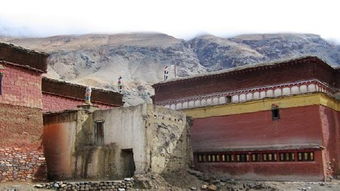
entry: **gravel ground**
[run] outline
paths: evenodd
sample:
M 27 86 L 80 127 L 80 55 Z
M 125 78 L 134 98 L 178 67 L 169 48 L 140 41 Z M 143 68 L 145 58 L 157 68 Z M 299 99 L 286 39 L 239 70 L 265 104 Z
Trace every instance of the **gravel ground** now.
M 340 191 L 340 180 L 334 180 L 331 182 L 274 182 L 252 181 L 238 181 L 216 182 L 214 183 L 219 191 Z M 191 176 L 181 174 L 181 176 L 177 176 L 178 183 L 174 183 L 171 179 L 174 177 L 165 177 L 162 181 L 161 178 L 154 178 L 152 188 L 148 189 L 140 189 L 136 188 L 132 189 L 129 189 L 129 191 L 144 191 L 148 190 L 155 191 L 174 191 L 205 190 L 201 187 L 212 185 L 207 182 L 196 180 Z M 4 183 L 0 184 L 0 191 L 49 191 L 46 189 L 38 189 L 34 188 L 35 183 L 11 182 L 13 183 Z

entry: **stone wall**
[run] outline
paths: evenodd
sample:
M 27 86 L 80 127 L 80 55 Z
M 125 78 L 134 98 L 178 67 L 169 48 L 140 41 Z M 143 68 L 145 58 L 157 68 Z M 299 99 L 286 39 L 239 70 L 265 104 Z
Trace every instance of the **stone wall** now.
M 151 157 L 151 168 L 152 172 L 159 173 L 165 173 L 174 172 L 179 170 L 184 169 L 191 165 L 192 158 L 191 141 L 190 135 L 191 119 L 187 118 L 185 114 L 181 112 L 179 112 L 161 107 L 148 105 L 148 114 L 146 120 L 147 135 L 149 141 Z
M 21 181 L 25 182 L 30 181 L 39 181 L 46 180 L 47 175 L 46 174 L 46 167 L 45 158 L 41 148 L 39 149 L 27 147 L 0 147 L 0 182 L 17 181 Z
M 11 181 L 26 181 L 46 178 L 46 174 L 44 174 L 46 168 L 41 145 L 42 125 L 42 114 L 40 109 L 29 108 L 20 106 L 16 106 L 5 104 L 0 104 L 0 182 Z

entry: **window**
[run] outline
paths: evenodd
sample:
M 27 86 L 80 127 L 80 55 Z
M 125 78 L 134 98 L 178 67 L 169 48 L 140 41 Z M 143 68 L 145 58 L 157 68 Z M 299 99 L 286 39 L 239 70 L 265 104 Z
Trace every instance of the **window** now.
M 0 73 L 0 95 L 2 95 L 2 79 L 3 75 L 4 74 Z
M 273 105 L 272 108 L 271 112 L 272 110 L 272 120 L 276 120 L 280 119 L 280 115 L 279 108 L 277 105 Z
M 278 154 L 280 155 L 279 159 L 281 160 L 279 161 L 295 161 L 295 153 L 291 152 L 289 153 L 282 153 Z
M 256 153 L 252 153 L 254 154 L 251 154 L 251 160 L 252 162 L 256 162 L 260 161 L 261 157 L 261 154 Z
M 232 97 L 230 96 L 226 96 L 226 103 L 231 103 L 232 99 Z
M 265 162 L 276 161 L 277 160 L 277 156 L 276 153 L 264 153 L 262 156 L 263 161 Z
M 103 145 L 104 141 L 104 121 L 96 121 L 94 127 L 94 141 L 95 145 Z
M 298 155 L 298 161 L 314 161 L 314 152 L 299 152 Z

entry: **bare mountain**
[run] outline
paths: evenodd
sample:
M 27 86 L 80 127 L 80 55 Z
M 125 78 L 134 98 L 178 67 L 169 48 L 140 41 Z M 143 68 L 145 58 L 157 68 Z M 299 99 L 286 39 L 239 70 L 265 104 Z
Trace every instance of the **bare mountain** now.
M 329 42 L 314 34 L 256 34 L 242 35 L 230 38 L 223 38 L 210 35 L 205 35 L 186 41 L 163 34 L 153 33 L 133 33 L 131 34 L 118 34 L 112 35 L 98 34 L 58 36 L 43 38 L 22 38 L 0 37 L 0 41 L 16 44 L 25 47 L 50 53 L 48 76 L 84 84 L 117 90 L 116 86 L 118 77 L 122 76 L 125 87 L 126 101 L 130 104 L 136 104 L 149 99 L 149 95 L 153 93 L 150 85 L 162 80 L 162 73 L 164 65 L 176 65 L 180 77 L 238 66 L 306 55 L 316 55 L 323 58 L 331 65 L 340 65 L 340 46 Z

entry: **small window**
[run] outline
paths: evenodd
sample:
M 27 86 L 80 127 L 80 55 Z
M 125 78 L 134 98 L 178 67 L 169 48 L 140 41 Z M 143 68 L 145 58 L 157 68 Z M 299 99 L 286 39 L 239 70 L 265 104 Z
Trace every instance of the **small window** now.
M 231 103 L 232 99 L 232 97 L 230 96 L 226 96 L 226 103 Z
M 276 153 L 265 153 L 262 155 L 262 159 L 264 162 L 277 161 L 277 157 Z
M 276 120 L 280 119 L 280 111 L 278 106 L 274 105 L 272 107 L 272 111 L 271 109 L 272 113 L 272 120 Z
M 280 155 L 279 159 L 280 157 L 280 161 L 295 161 L 295 153 L 291 152 L 289 153 L 282 153 L 278 154 Z
M 202 162 L 202 155 L 200 154 L 198 154 L 198 162 Z
M 298 161 L 314 161 L 314 152 L 299 152 L 298 155 Z
M 0 73 L 0 95 L 2 95 L 2 79 L 3 75 L 4 74 Z
M 104 121 L 97 121 L 95 122 L 94 131 L 94 141 L 95 145 L 103 145 L 104 141 Z
M 257 153 L 253 153 L 252 155 L 251 153 L 251 160 L 252 162 L 256 162 L 260 161 L 261 157 L 261 154 Z

